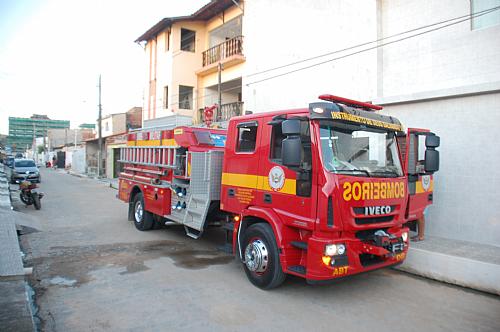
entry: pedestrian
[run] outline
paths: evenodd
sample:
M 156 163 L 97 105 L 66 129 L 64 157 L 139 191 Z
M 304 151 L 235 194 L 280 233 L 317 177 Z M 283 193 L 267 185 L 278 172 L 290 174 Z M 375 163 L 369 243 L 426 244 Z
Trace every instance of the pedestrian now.
M 421 218 L 417 219 L 416 224 L 417 222 L 417 235 L 411 238 L 415 242 L 423 241 L 424 240 L 425 222 L 425 214 L 426 213 L 422 214 Z
M 57 163 L 57 159 L 55 155 L 54 155 L 52 159 L 52 165 L 55 170 Z

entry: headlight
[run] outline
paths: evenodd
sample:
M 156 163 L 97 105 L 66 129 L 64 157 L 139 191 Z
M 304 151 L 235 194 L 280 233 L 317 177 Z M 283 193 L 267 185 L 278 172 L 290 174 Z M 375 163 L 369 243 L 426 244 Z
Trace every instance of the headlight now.
M 408 239 L 408 234 L 407 232 L 403 232 L 402 235 L 402 239 L 405 243 Z
M 333 256 L 337 254 L 337 248 L 336 244 L 329 244 L 325 246 L 325 255 L 328 256 Z
M 338 255 L 343 255 L 345 252 L 346 248 L 344 244 L 341 244 L 337 245 L 337 251 Z

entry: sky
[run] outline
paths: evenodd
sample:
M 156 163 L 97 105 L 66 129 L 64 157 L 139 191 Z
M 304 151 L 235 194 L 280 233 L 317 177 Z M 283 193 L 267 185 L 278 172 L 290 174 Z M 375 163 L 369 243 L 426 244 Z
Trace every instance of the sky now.
M 45 114 L 55 120 L 70 120 L 72 128 L 84 123 L 95 123 L 98 116 L 98 76 L 102 74 L 102 100 L 103 114 L 124 112 L 135 106 L 142 106 L 143 90 L 146 83 L 146 57 L 142 48 L 134 40 L 163 18 L 191 14 L 210 0 L 145 0 L 137 1 L 101 0 L 0 0 L 0 134 L 8 134 L 8 116 L 28 117 L 34 114 Z

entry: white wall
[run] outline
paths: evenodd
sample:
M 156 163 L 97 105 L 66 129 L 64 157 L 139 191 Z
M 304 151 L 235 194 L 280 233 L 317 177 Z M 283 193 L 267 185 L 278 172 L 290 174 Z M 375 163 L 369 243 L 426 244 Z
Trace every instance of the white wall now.
M 376 50 L 329 63 L 307 70 L 253 85 L 245 86 L 261 78 L 299 67 L 295 66 L 276 72 L 250 77 L 246 75 L 306 58 L 333 51 L 376 39 L 376 1 L 319 0 L 315 1 L 283 0 L 255 0 L 246 2 L 243 21 L 244 53 L 246 57 L 245 72 L 243 79 L 243 98 L 246 110 L 257 112 L 292 108 L 307 107 L 309 102 L 318 101 L 317 96 L 328 93 L 356 99 L 367 100 L 375 96 L 376 90 Z M 346 53 L 336 54 L 319 60 L 329 59 Z
M 407 126 L 429 128 L 441 136 L 440 157 L 440 169 L 435 175 L 434 202 L 428 210 L 426 229 L 427 234 L 500 246 L 500 216 L 497 211 L 500 200 L 500 155 L 498 145 L 498 131 L 495 124 L 500 123 L 500 93 L 387 106 L 383 112 L 397 117 Z
M 435 176 L 435 188 L 434 203 L 429 210 L 426 229 L 427 234 L 500 246 L 500 217 L 496 210 L 500 201 L 500 160 L 497 123 L 500 123 L 500 25 L 472 31 L 470 21 L 461 24 L 386 47 L 379 51 L 378 97 L 375 102 L 385 105 L 384 113 L 392 115 L 400 119 L 406 127 L 429 128 L 441 137 L 440 157 L 441 161 L 440 170 Z M 462 0 L 388 1 L 379 1 L 379 38 L 421 26 L 470 13 L 470 1 Z
M 407 94 L 413 94 L 420 91 L 427 91 L 475 85 L 491 82 L 500 82 L 500 25 L 478 30 L 472 30 L 470 20 L 450 27 L 398 43 L 384 47 L 378 65 L 383 67 L 383 81 L 378 95 L 386 97 Z M 380 30 L 383 37 L 452 18 L 470 14 L 470 0 L 450 0 L 388 1 L 384 0 L 379 3 L 381 7 L 382 15 Z
M 86 170 L 85 152 L 85 148 L 81 147 L 80 147 L 72 152 L 72 162 L 71 169 L 75 172 L 83 174 Z

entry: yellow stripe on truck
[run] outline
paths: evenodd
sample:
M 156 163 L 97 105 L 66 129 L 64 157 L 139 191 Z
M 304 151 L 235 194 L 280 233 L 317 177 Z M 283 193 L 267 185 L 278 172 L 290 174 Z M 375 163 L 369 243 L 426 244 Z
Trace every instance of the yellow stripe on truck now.
M 422 180 L 417 181 L 416 184 L 416 193 L 418 194 L 428 192 L 433 192 L 433 178 L 432 180 L 431 178 L 429 187 L 426 191 L 423 186 Z
M 268 178 L 267 176 L 262 176 L 245 174 L 231 173 L 222 173 L 222 184 L 229 186 L 241 187 L 266 191 L 274 192 L 269 185 Z M 275 192 L 287 194 L 296 195 L 296 179 L 286 179 L 282 189 Z
M 137 141 L 136 142 L 136 146 L 160 146 L 160 140 L 139 140 Z

